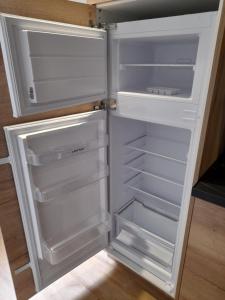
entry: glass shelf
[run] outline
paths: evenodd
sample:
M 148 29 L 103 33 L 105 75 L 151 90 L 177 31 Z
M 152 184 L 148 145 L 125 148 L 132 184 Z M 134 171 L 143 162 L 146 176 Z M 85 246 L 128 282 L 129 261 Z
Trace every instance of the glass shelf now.
M 143 153 L 138 155 L 126 163 L 125 162 L 125 167 L 130 170 L 143 173 L 144 174 L 158 178 L 167 182 L 172 182 L 170 183 L 176 184 L 183 187 L 185 174 L 186 169 L 185 164 L 179 163 L 174 160 L 168 160 L 164 158 L 145 153 Z M 139 151 L 135 151 L 136 154 Z
M 161 157 L 169 160 L 173 160 L 179 163 L 186 164 L 188 151 L 188 144 L 173 140 L 160 139 L 159 137 L 153 137 L 145 135 L 133 140 L 126 144 L 125 146 L 133 150 L 141 151 L 141 152 Z
M 167 202 L 176 205 L 178 208 L 180 205 L 182 200 L 183 190 L 183 186 L 180 186 L 171 182 L 167 182 L 163 181 L 160 177 L 156 177 L 142 173 L 133 172 L 134 175 L 130 177 L 130 179 L 125 182 L 125 185 L 129 188 L 135 191 L 137 191 L 144 194 L 162 199 Z

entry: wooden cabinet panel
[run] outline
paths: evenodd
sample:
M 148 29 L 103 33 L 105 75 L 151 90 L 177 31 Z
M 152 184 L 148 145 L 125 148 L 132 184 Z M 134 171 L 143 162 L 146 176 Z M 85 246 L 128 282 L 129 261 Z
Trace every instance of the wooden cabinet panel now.
M 214 299 L 219 300 L 225 299 L 225 250 L 225 208 L 223 208 L 196 198 L 194 207 L 190 231 L 185 261 L 181 287 L 180 300 L 203 300 Z
M 200 175 L 204 174 L 208 168 L 212 165 L 218 157 L 223 151 L 225 147 L 225 91 L 224 87 L 225 73 L 225 35 L 223 35 L 222 44 L 222 50 L 220 55 L 218 69 L 216 75 L 215 86 L 213 90 L 213 98 L 212 103 L 210 109 L 210 113 L 208 122 L 207 127 L 201 164 Z
M 30 268 L 29 268 L 14 276 L 14 282 L 17 298 L 17 300 L 26 300 L 28 299 L 36 293 L 34 283 L 32 271 Z
M 11 0 L 3 1 L 5 0 L 0 0 L 0 12 L 24 16 L 29 17 L 61 22 L 69 23 L 78 25 L 89 26 L 90 22 L 95 22 L 95 8 L 87 5 L 65 0 L 54 0 L 54 2 L 51 0 L 27 1 L 28 0 Z
M 12 270 L 14 270 L 20 267 L 29 262 L 26 243 L 20 213 L 19 207 L 17 199 L 16 192 L 12 176 L 11 169 L 10 165 L 2 165 L 0 168 L 0 224 L 2 231 L 4 239 L 8 257 Z

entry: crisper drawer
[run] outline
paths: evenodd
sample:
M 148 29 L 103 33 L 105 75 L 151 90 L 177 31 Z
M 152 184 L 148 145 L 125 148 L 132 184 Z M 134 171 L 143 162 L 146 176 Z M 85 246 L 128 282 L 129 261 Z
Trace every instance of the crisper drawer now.
M 184 128 L 193 128 L 198 117 L 197 110 L 197 105 L 191 103 L 179 101 L 169 100 L 166 96 L 160 97 L 150 95 L 134 93 L 124 92 L 119 92 L 117 99 L 117 107 L 118 113 L 124 116 L 141 120 L 157 123 L 179 127 Z
M 168 277 L 172 267 L 177 227 L 177 221 L 167 217 L 149 208 L 141 202 L 135 198 L 121 208 L 119 212 L 115 214 L 116 222 L 116 237 L 112 244 L 114 248 L 122 254 L 133 260 L 144 268 L 151 271 L 155 271 L 158 276 L 164 274 L 164 280 Z M 161 267 L 164 271 L 160 272 Z

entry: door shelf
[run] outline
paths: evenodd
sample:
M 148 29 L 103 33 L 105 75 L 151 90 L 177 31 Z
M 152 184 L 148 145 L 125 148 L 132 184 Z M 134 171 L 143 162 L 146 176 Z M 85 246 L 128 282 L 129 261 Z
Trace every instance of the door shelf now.
M 154 261 L 162 265 L 167 268 L 171 268 L 173 259 L 177 227 L 177 222 L 153 211 L 138 200 L 134 199 L 127 204 L 116 214 L 115 213 L 117 228 L 116 226 L 117 237 L 115 241 L 131 249 L 135 252 L 144 253 L 144 257 Z
M 82 144 L 72 144 L 62 147 L 55 148 L 50 150 L 43 153 L 36 153 L 32 150 L 28 148 L 27 153 L 27 160 L 30 165 L 35 166 L 40 166 L 59 160 L 71 157 L 91 151 L 106 147 L 108 143 L 108 139 L 107 135 L 101 135 L 98 139 L 94 139 Z
M 153 137 L 145 135 L 143 135 L 124 145 L 129 149 L 136 150 L 145 153 L 161 157 L 166 159 L 175 161 L 179 163 L 186 164 L 187 158 L 188 149 L 188 145 L 184 143 L 176 141 L 171 140 L 161 139 L 158 137 Z
M 58 264 L 70 256 L 75 254 L 94 242 L 96 240 L 100 238 L 105 234 L 110 231 L 111 227 L 111 218 L 108 213 L 104 212 L 105 213 L 98 214 L 87 220 L 84 224 L 80 224 L 79 228 L 72 229 L 71 232 L 78 232 L 70 235 L 66 238 L 62 240 L 58 237 L 52 238 L 52 240 L 47 241 L 43 241 L 42 250 L 43 248 L 43 255 L 46 260 L 52 265 Z
M 43 203 L 47 203 L 51 202 L 56 199 L 60 196 L 73 192 L 76 190 L 80 189 L 100 180 L 108 176 L 108 167 L 102 166 L 100 166 L 99 170 L 94 173 L 90 174 L 88 175 L 90 176 L 82 177 L 77 176 L 74 178 L 70 178 L 64 181 L 62 181 L 51 186 L 42 191 L 37 187 L 35 187 L 35 198 L 38 202 Z

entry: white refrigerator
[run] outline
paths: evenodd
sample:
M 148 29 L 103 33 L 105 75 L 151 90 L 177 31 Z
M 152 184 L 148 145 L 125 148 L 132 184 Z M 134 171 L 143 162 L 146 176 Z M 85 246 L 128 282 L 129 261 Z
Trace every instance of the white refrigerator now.
M 4 127 L 25 231 L 31 264 L 37 290 L 41 289 L 104 248 L 116 259 L 170 295 L 175 296 L 180 267 L 192 187 L 207 96 L 217 32 L 217 12 L 204 13 L 114 24 L 107 30 L 89 28 L 1 14 L 1 42 L 14 116 L 22 116 L 98 100 L 104 101 L 104 108 L 91 112 Z

